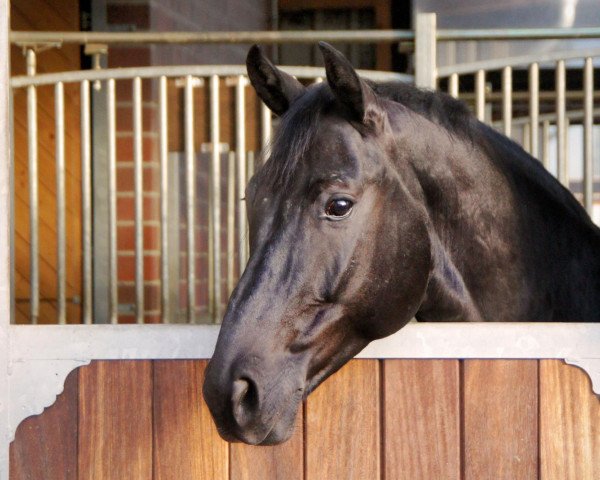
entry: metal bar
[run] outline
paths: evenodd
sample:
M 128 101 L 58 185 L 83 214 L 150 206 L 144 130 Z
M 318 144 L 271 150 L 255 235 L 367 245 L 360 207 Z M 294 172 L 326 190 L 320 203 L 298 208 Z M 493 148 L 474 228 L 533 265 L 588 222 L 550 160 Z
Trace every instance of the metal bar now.
M 246 74 L 246 67 L 241 65 L 185 65 L 183 66 L 162 66 L 121 68 L 40 74 L 34 77 L 22 76 L 11 77 L 10 84 L 11 88 L 18 88 L 30 86 L 53 85 L 60 80 L 65 83 L 74 82 L 115 79 L 116 80 L 138 78 L 156 78 L 163 75 L 173 78 L 183 77 L 190 75 L 197 77 L 206 77 L 214 74 L 224 77 L 242 75 Z M 362 77 L 376 81 L 399 81 L 412 82 L 413 76 L 392 72 L 382 72 L 360 69 L 355 71 Z M 283 71 L 298 78 L 312 79 L 325 76 L 324 67 L 280 67 Z
M 247 159 L 245 167 L 246 171 L 247 179 L 250 180 L 254 174 L 255 160 L 255 155 L 254 151 L 248 151 L 247 154 Z M 245 235 L 245 250 L 244 267 L 248 261 L 250 255 L 249 240 L 249 235 Z
M 592 57 L 586 57 L 584 67 L 584 120 L 583 124 L 584 128 L 584 205 L 587 211 L 591 216 L 593 208 L 593 122 L 594 118 L 593 113 L 594 70 Z
M 212 228 L 213 244 L 213 268 L 214 290 L 214 315 L 213 320 L 216 324 L 221 318 L 222 289 L 221 274 L 221 164 L 220 141 L 220 127 L 219 122 L 220 118 L 219 103 L 219 75 L 212 75 L 210 79 L 210 126 L 212 150 L 211 160 L 212 206 L 213 230 Z
M 422 13 L 417 15 L 416 21 L 415 38 L 415 58 L 419 58 L 416 64 L 415 81 L 416 86 L 435 90 L 437 77 L 436 66 L 436 15 L 432 13 Z
M 160 187 L 161 261 L 161 323 L 170 323 L 169 298 L 169 253 L 168 230 L 168 205 L 169 183 L 168 158 L 168 138 L 167 91 L 167 77 L 161 76 L 159 82 L 159 131 L 160 169 L 161 174 Z
M 550 135 L 549 131 L 550 123 L 547 119 L 542 124 L 542 163 L 545 169 L 549 170 L 549 147 Z
M 537 159 L 539 152 L 539 63 L 532 63 L 529 68 L 529 93 L 530 99 L 529 108 L 530 124 L 529 134 L 530 154 Z
M 485 70 L 478 70 L 476 74 L 475 82 L 476 98 L 476 115 L 478 119 L 483 122 L 485 119 Z
M 266 150 L 269 144 L 270 139 L 272 131 L 272 114 L 268 107 L 264 104 L 261 104 L 261 147 L 263 152 L 263 156 L 266 156 Z
M 458 74 L 454 73 L 449 77 L 449 85 L 448 92 L 449 90 L 449 95 L 455 98 L 458 98 L 459 94 L 459 78 Z
M 566 82 L 566 69 L 564 60 L 559 60 L 556 65 L 556 104 L 557 126 L 557 172 L 558 180 L 564 185 L 568 187 L 568 173 L 566 161 L 565 150 L 566 122 L 566 102 L 565 98 Z
M 234 151 L 230 151 L 228 155 L 227 176 L 227 250 L 226 254 L 227 262 L 227 296 L 230 295 L 234 287 L 235 277 L 234 279 L 235 263 L 235 205 L 236 203 L 235 198 L 236 194 L 235 187 L 235 176 L 236 154 Z
M 66 215 L 65 211 L 66 207 L 65 202 L 65 131 L 64 108 L 64 84 L 60 82 L 55 85 L 55 149 L 56 171 L 56 200 L 57 218 L 56 222 L 57 234 L 57 292 L 58 324 L 66 324 Z
M 247 239 L 246 206 L 244 198 L 247 179 L 246 178 L 246 147 L 245 108 L 245 94 L 246 78 L 242 75 L 237 77 L 236 92 L 236 148 L 237 178 L 238 220 L 238 254 L 239 274 L 241 275 L 245 267 L 247 255 L 246 243 Z
M 31 303 L 30 306 L 31 324 L 37 324 L 39 315 L 39 261 L 38 252 L 39 246 L 38 213 L 38 148 L 37 143 L 38 139 L 37 110 L 37 92 L 35 86 L 29 86 L 27 90 L 28 140 L 29 197 L 30 211 L 30 292 Z M 33 77 L 36 73 L 36 56 L 34 51 L 30 49 L 26 51 L 27 75 Z
M 522 146 L 525 151 L 531 154 L 531 147 L 530 140 L 531 142 L 530 133 L 530 125 L 529 123 L 525 123 L 522 127 Z
M 503 132 L 507 137 L 511 137 L 512 125 L 512 67 L 504 67 L 502 74 L 502 108 L 503 128 Z
M 193 117 L 194 113 L 193 94 L 193 76 L 187 75 L 185 81 L 185 91 L 184 95 L 185 109 L 184 125 L 185 135 L 186 190 L 187 244 L 187 317 L 188 323 L 193 323 L 195 316 L 195 279 L 196 281 L 195 268 L 195 183 L 196 177 L 194 143 L 194 121 Z
M 82 235 L 83 267 L 83 306 L 82 304 L 83 323 L 88 324 L 92 324 L 92 205 L 91 142 L 90 81 L 84 80 L 80 86 L 80 95 L 81 111 L 80 115 L 81 129 L 81 161 L 82 177 L 81 181 L 82 197 Z
M 143 131 L 142 120 L 142 83 L 140 77 L 135 77 L 133 83 L 133 137 L 134 183 L 134 197 L 135 211 L 134 215 L 135 243 L 135 288 L 136 322 L 140 324 L 144 323 L 144 240 L 143 235 L 144 231 L 143 220 L 143 161 L 142 138 Z
M 270 44 L 287 43 L 291 44 L 314 43 L 319 41 L 361 43 L 393 43 L 414 39 L 414 33 L 408 30 L 331 30 L 309 31 L 282 30 L 276 31 L 241 31 L 184 32 L 64 32 L 14 31 L 10 32 L 10 42 L 17 45 L 52 44 L 60 45 L 69 43 L 84 44 L 96 43 L 107 44 L 134 44 L 138 43 L 171 44 L 218 44 L 248 44 L 257 43 Z
M 110 322 L 114 324 L 118 323 L 118 303 L 117 268 L 117 230 L 116 226 L 117 216 L 116 193 L 116 105 L 115 82 L 114 78 L 107 81 L 107 102 L 108 138 L 108 178 L 109 190 L 108 194 L 109 200 L 109 276 Z
M 225 44 L 240 43 L 313 43 L 321 40 L 332 42 L 367 43 L 395 42 L 415 40 L 415 34 L 409 30 L 325 30 L 305 31 L 281 30 L 279 31 L 251 31 L 241 32 L 237 31 L 199 32 L 56 32 L 14 31 L 10 32 L 10 40 L 11 44 L 28 45 L 45 43 L 54 44 L 76 43 L 80 44 L 97 43 L 109 44 L 158 43 L 176 44 L 195 43 L 221 43 Z M 502 29 L 441 29 L 437 31 L 436 37 L 438 41 L 517 40 L 570 39 L 600 38 L 600 28 L 590 27 L 588 28 L 524 28 Z
M 487 71 L 498 70 L 506 66 L 516 67 L 519 66 L 527 67 L 532 63 L 536 62 L 540 65 L 554 63 L 558 60 L 579 60 L 586 57 L 595 57 L 600 56 L 600 48 L 588 48 L 571 50 L 557 51 L 538 52 L 531 54 L 506 58 L 499 58 L 484 60 L 456 65 L 440 66 L 437 73 L 439 77 L 446 77 L 453 73 L 464 74 L 473 73 L 482 68 Z

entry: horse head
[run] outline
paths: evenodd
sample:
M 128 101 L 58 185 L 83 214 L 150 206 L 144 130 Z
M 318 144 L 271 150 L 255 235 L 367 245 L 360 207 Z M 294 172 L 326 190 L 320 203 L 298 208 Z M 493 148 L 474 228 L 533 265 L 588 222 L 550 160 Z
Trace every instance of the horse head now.
M 246 191 L 251 255 L 245 270 L 230 299 L 213 356 L 206 370 L 204 396 L 221 434 L 226 440 L 239 440 L 252 444 L 275 444 L 286 440 L 292 434 L 295 416 L 303 398 L 374 339 L 387 336 L 400 329 L 415 315 L 424 297 L 432 265 L 427 216 L 411 173 L 402 174 L 392 159 L 401 155 L 388 103 L 393 103 L 377 95 L 371 85 L 359 77 L 348 61 L 330 45 L 320 43 L 328 81 L 306 87 L 268 61 L 255 45 L 246 58 L 249 78 L 260 99 L 281 119 L 265 164 L 250 181 Z

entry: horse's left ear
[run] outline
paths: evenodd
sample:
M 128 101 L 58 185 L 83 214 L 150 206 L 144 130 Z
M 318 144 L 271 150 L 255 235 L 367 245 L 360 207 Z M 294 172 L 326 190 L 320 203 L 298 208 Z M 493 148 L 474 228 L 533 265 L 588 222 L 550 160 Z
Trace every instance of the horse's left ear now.
M 349 61 L 345 58 L 343 54 L 325 42 L 319 42 L 319 47 L 323 55 L 328 83 L 338 101 L 347 107 L 354 120 L 370 127 L 378 128 L 381 124 L 382 114 L 377 102 L 376 95 L 368 84 L 360 78 Z

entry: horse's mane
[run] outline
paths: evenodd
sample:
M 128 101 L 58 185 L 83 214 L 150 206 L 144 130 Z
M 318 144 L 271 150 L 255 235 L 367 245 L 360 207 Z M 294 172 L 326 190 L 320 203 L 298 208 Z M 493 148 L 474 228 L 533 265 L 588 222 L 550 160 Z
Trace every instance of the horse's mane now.
M 557 212 L 561 211 L 592 227 L 600 233 L 582 207 L 568 190 L 553 178 L 540 163 L 514 142 L 476 119 L 466 104 L 443 93 L 421 89 L 402 82 L 379 83 L 369 82 L 369 84 L 378 95 L 396 102 L 440 126 L 453 135 L 467 141 L 474 142 L 483 148 L 491 159 L 521 193 L 527 190 Z M 336 100 L 326 82 L 308 89 L 307 93 L 299 98 L 281 118 L 277 132 L 268 150 L 272 158 L 264 164 L 260 175 L 266 180 L 280 188 L 285 188 L 290 184 L 297 166 L 310 145 L 318 130 L 319 118 L 323 113 L 331 109 Z

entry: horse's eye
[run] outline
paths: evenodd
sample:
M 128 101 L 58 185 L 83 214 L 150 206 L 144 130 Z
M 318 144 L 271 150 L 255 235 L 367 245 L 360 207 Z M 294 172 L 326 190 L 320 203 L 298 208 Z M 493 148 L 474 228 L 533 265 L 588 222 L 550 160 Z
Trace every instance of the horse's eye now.
M 338 198 L 330 200 L 326 207 L 325 212 L 327 216 L 335 219 L 339 219 L 347 216 L 351 211 L 354 203 L 350 200 L 345 198 Z

